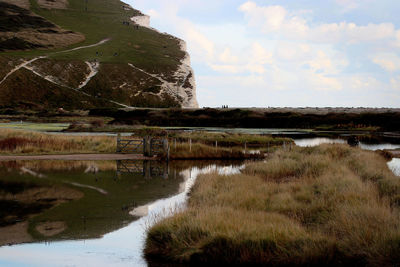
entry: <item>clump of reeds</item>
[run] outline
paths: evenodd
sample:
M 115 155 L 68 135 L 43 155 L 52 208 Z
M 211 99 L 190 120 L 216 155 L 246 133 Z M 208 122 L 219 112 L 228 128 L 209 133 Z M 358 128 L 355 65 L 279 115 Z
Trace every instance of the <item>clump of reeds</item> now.
M 5 154 L 35 154 L 58 153 L 107 153 L 114 152 L 116 148 L 116 141 L 114 137 L 102 136 L 77 136 L 57 135 L 53 135 L 42 133 L 25 131 L 21 130 L 0 129 L 0 153 Z
M 150 261 L 159 259 L 169 262 L 191 264 L 249 265 L 271 266 L 314 265 L 347 265 L 394 266 L 400 262 L 400 213 L 399 209 L 400 179 L 391 173 L 382 157 L 375 153 L 340 145 L 326 145 L 314 148 L 297 148 L 292 151 L 278 151 L 268 161 L 248 164 L 241 174 L 226 176 L 215 173 L 200 176 L 191 190 L 187 209 L 157 223 L 149 229 L 145 249 L 145 255 Z

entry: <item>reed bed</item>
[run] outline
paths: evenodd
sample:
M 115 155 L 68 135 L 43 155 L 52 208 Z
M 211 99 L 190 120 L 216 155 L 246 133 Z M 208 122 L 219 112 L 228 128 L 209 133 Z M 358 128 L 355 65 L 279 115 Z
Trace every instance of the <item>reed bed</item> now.
M 115 152 L 116 146 L 116 140 L 114 137 L 102 136 L 78 136 L 56 135 L 19 130 L 5 129 L 0 129 L 0 154 L 56 154 L 79 153 L 110 153 Z
M 389 170 L 383 157 L 375 153 L 340 145 L 326 145 L 313 148 L 296 148 L 291 151 L 278 151 L 267 161 L 248 164 L 241 174 L 226 176 L 215 173 L 199 176 L 190 193 L 187 209 L 177 211 L 172 217 L 159 220 L 149 229 L 144 252 L 147 259 L 156 263 L 159 259 L 164 262 L 188 264 L 282 266 L 352 265 L 357 266 L 396 266 L 400 261 L 400 180 Z

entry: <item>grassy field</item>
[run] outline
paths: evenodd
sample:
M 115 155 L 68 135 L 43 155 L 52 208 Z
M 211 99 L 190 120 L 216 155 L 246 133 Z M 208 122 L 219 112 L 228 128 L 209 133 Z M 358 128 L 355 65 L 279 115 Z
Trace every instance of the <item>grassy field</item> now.
M 71 136 L 53 135 L 41 133 L 10 129 L 0 129 L 0 153 L 3 154 L 59 154 L 84 153 L 114 153 L 116 148 L 116 138 L 107 136 L 96 136 L 92 137 L 86 136 Z
M 151 262 L 161 261 L 174 263 L 195 264 L 243 265 L 272 266 L 335 266 L 339 265 L 366 266 L 394 266 L 400 262 L 400 180 L 388 169 L 385 159 L 374 153 L 339 145 L 329 145 L 312 148 L 297 148 L 292 151 L 277 151 L 268 161 L 248 164 L 241 174 L 229 176 L 214 174 L 200 176 L 191 191 L 187 208 L 176 212 L 174 216 L 157 221 L 148 231 L 145 249 L 146 258 Z

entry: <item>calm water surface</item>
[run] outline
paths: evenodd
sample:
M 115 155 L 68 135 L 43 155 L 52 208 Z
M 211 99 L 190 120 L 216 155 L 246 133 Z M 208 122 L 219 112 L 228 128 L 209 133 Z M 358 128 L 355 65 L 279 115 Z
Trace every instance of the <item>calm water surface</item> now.
M 40 193 L 42 188 L 48 189 L 47 195 L 51 190 L 61 192 L 66 187 L 86 193 L 84 197 L 59 204 L 51 209 L 46 209 L 34 217 L 24 220 L 29 222 L 28 230 L 33 239 L 26 244 L 3 245 L 0 249 L 0 266 L 147 266 L 142 254 L 146 228 L 156 216 L 166 216 L 175 208 L 184 205 L 188 191 L 199 174 L 217 171 L 222 174 L 230 174 L 239 172 L 243 165 L 239 163 L 192 163 L 184 162 L 169 166 L 152 162 L 23 162 L 3 163 L 0 169 L 0 182 L 14 195 L 14 199 L 29 198 L 33 189 Z M 51 226 L 38 233 L 38 226 L 52 221 L 66 222 L 67 227 L 55 235 Z M 53 195 L 47 202 L 55 201 L 56 195 Z M 2 202 L 7 194 L 0 194 Z M 41 197 L 46 199 L 46 193 Z
M 296 145 L 300 146 L 301 147 L 308 147 L 317 146 L 323 144 L 346 144 L 347 142 L 346 140 L 338 138 L 328 138 L 316 137 L 314 138 L 293 138 Z M 396 149 L 400 148 L 400 144 L 386 143 L 369 144 L 362 142 L 361 141 L 359 145 L 361 149 L 376 151 L 374 150 L 392 149 Z

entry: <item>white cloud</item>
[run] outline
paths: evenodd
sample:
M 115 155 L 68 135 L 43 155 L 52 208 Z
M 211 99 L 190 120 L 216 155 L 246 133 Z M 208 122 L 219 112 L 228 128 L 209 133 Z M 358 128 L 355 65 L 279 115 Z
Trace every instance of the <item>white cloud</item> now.
M 396 33 L 395 46 L 400 47 L 400 31 L 399 29 Z
M 238 57 L 232 54 L 231 48 L 225 48 L 223 52 L 219 56 L 219 60 L 223 63 L 234 64 L 238 62 Z
M 254 73 L 261 74 L 266 72 L 264 65 L 268 64 L 272 64 L 272 53 L 266 50 L 262 45 L 255 41 L 250 47 L 247 47 L 240 52 L 236 53 L 234 56 L 230 48 L 225 48 L 221 54 L 213 61 L 209 63 L 210 67 L 214 70 L 219 72 L 230 73 Z
M 372 57 L 372 61 L 387 71 L 392 72 L 399 71 L 400 69 L 400 57 L 395 54 L 391 53 L 386 53 L 384 54 L 379 54 Z
M 336 3 L 341 6 L 344 10 L 345 11 L 349 11 L 353 9 L 355 9 L 359 7 L 359 1 L 355 0 L 335 0 Z
M 400 91 L 400 74 L 399 76 L 391 78 L 390 82 L 393 89 L 398 90 Z
M 259 24 L 259 20 L 262 19 L 263 21 L 263 26 L 264 30 L 269 31 L 276 31 L 280 29 L 285 21 L 287 14 L 287 12 L 285 8 L 281 6 L 277 6 L 258 7 L 256 3 L 249 1 L 240 6 L 239 9 L 240 11 L 244 12 L 250 21 L 250 24 L 255 25 Z
M 307 40 L 315 42 L 330 43 L 336 43 L 340 42 L 349 43 L 367 42 L 393 38 L 395 37 L 395 26 L 391 23 L 387 23 L 375 24 L 371 23 L 365 26 L 360 26 L 353 23 L 344 22 L 336 23 L 325 23 L 313 25 L 303 18 L 294 13 L 291 13 L 282 6 L 258 6 L 254 1 L 248 1 L 240 6 L 239 10 L 244 13 L 249 25 L 259 29 L 265 33 L 275 33 L 288 39 L 303 40 Z
M 283 42 L 279 42 L 276 47 L 275 52 L 276 56 L 281 60 L 293 61 L 304 60 L 310 56 L 311 51 L 311 47 L 309 44 L 303 43 L 295 43 Z
M 153 9 L 151 9 L 149 10 L 145 13 L 151 17 L 151 18 L 155 18 L 159 17 L 159 13 L 155 10 Z

